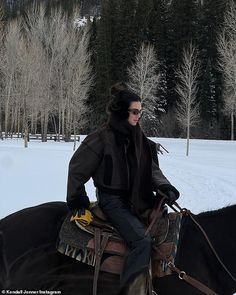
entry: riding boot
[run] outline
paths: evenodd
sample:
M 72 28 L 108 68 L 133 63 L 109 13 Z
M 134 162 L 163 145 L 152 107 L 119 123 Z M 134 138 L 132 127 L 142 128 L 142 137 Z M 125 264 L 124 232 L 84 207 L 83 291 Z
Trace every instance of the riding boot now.
M 146 273 L 144 272 L 143 272 L 138 275 L 133 278 L 135 279 L 129 280 L 129 281 L 126 286 L 121 292 L 120 295 L 147 295 L 148 293 L 149 288 L 148 287 L 148 278 Z

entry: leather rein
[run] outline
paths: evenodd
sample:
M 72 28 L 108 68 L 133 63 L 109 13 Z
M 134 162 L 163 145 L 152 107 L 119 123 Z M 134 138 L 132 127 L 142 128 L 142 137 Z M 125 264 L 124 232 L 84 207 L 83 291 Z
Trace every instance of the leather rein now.
M 222 261 L 217 253 L 208 236 L 205 231 L 202 227 L 196 220 L 193 215 L 191 211 L 185 208 L 181 208 L 176 201 L 172 206 L 170 206 L 175 212 L 179 212 L 185 216 L 189 216 L 202 233 L 209 246 L 217 260 L 226 272 L 235 283 L 236 279 Z M 168 262 L 167 264 L 170 269 L 178 274 L 179 278 L 180 279 L 185 281 L 193 286 L 198 289 L 205 294 L 210 295 L 217 295 L 217 293 L 216 293 L 206 286 L 197 280 L 186 274 L 186 272 L 177 268 L 172 262 Z

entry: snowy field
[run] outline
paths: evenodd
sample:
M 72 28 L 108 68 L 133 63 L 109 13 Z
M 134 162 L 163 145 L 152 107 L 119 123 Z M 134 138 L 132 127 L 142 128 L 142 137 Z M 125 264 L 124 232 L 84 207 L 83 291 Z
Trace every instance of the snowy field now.
M 185 147 L 186 141 L 182 139 L 156 138 L 154 140 L 162 144 L 169 152 L 159 156 L 161 169 L 173 185 L 177 187 L 181 193 L 181 197 L 179 201 L 180 205 L 188 208 L 195 213 L 215 209 L 236 203 L 236 141 L 191 140 L 189 157 L 185 157 Z M 44 143 L 37 141 L 31 141 L 27 150 L 23 146 L 23 140 L 4 140 L 0 142 L 0 218 L 23 208 L 50 201 L 65 201 L 67 178 L 68 164 L 73 152 L 73 143 L 66 143 L 62 142 L 58 143 L 52 142 Z M 94 188 L 91 180 L 86 184 L 87 192 L 91 200 L 95 200 Z

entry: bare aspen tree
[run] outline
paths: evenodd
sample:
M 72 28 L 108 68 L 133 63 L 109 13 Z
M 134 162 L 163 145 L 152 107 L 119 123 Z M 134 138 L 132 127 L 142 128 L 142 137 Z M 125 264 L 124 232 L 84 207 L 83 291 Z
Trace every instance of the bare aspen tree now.
M 77 28 L 74 23 L 74 19 L 67 16 L 60 10 L 52 10 L 49 18 L 45 16 L 45 10 L 43 6 L 35 6 L 21 21 L 17 20 L 9 23 L 3 45 L 0 49 L 1 95 L 4 99 L 1 102 L 0 108 L 4 107 L 5 117 L 4 116 L 6 137 L 10 129 L 12 133 L 21 131 L 25 136 L 25 145 L 27 148 L 29 132 L 35 133 L 40 121 L 41 123 L 41 132 L 43 141 L 47 141 L 47 130 L 50 119 L 54 125 L 55 132 L 58 138 L 61 131 L 69 139 L 72 132 L 75 134 L 85 125 L 87 109 L 86 102 L 93 79 L 90 61 L 91 56 L 88 51 L 89 37 L 87 28 Z
M 57 139 L 60 140 L 60 136 L 58 135 L 62 134 L 63 139 L 65 136 L 64 121 L 65 115 L 65 108 L 66 94 L 66 90 L 68 86 L 66 75 L 67 71 L 68 51 L 70 40 L 70 34 L 67 29 L 66 31 L 65 29 L 64 37 L 61 43 L 60 50 L 56 63 L 55 76 L 56 90 L 54 102 L 53 115 L 54 117 L 54 113 L 58 118 L 58 128 L 56 131 L 56 124 L 55 127 L 55 132 L 57 136 Z
M 45 16 L 45 10 L 41 6 L 28 16 L 29 21 L 26 24 L 26 30 L 31 43 L 39 43 L 43 44 L 45 54 L 41 63 L 42 69 L 38 71 L 43 73 L 41 79 L 43 86 L 39 95 L 40 99 L 40 105 L 42 136 L 46 138 L 46 133 L 49 116 L 52 118 L 58 139 L 61 131 L 63 135 L 69 141 L 71 132 L 76 130 L 78 126 L 82 127 L 84 120 L 85 104 L 92 81 L 90 61 L 90 55 L 88 52 L 88 43 L 89 37 L 86 29 L 77 29 L 74 24 L 74 18 L 70 19 L 60 10 L 52 10 L 49 20 Z M 55 119 L 58 116 L 59 126 L 57 131 Z
M 150 129 L 150 124 L 155 126 L 157 121 L 156 114 L 160 102 L 156 94 L 157 92 L 160 74 L 157 74 L 158 68 L 158 63 L 156 55 L 154 48 L 151 44 L 145 45 L 144 42 L 141 46 L 139 51 L 135 58 L 135 62 L 128 70 L 128 87 L 141 97 L 144 111 L 145 111 L 145 116 L 142 123 L 143 127 L 146 132 Z
M 38 71 L 39 73 L 38 67 L 42 62 L 42 55 L 39 54 L 40 44 L 30 43 L 26 35 L 19 33 L 22 27 L 20 21 L 17 21 L 9 25 L 4 44 L 4 51 L 5 53 L 3 61 L 4 85 L 7 93 L 5 101 L 5 112 L 11 109 L 11 130 L 19 133 L 20 129 L 24 135 L 24 144 L 27 148 L 28 142 L 29 125 L 35 113 L 38 113 L 38 100 L 35 99 L 37 95 L 35 92 L 35 86 L 38 82 Z M 8 123 L 10 116 L 5 117 L 5 129 L 7 130 Z
M 33 117 L 38 115 L 39 102 L 37 93 L 34 92 L 37 88 L 38 80 L 42 77 L 38 74 L 40 70 L 39 65 L 43 60 L 39 59 L 40 55 L 40 47 L 37 46 L 40 44 L 30 43 L 29 44 L 29 40 L 25 37 L 22 36 L 20 41 L 18 45 L 18 50 L 19 70 L 20 74 L 18 79 L 19 83 L 18 91 L 20 95 L 20 105 L 22 117 L 22 133 L 24 133 L 24 139 L 25 147 L 28 147 L 28 142 L 30 122 L 32 123 Z
M 71 52 L 76 45 L 78 40 L 73 40 L 73 36 L 71 36 L 71 30 L 74 30 L 73 24 L 71 20 L 66 19 L 62 26 L 61 30 L 60 41 L 59 40 L 60 45 L 57 56 L 55 60 L 55 69 L 54 74 L 56 89 L 54 103 L 54 112 L 58 119 L 58 130 L 56 130 L 56 124 L 55 127 L 55 133 L 58 134 L 57 138 L 60 139 L 59 134 L 62 134 L 62 137 L 65 138 L 65 118 L 67 95 L 67 90 L 70 85 L 70 77 L 68 69 L 68 64 L 71 58 Z
M 4 14 L 2 5 L 0 3 L 0 48 L 3 48 L 3 37 L 4 31 L 3 33 L 4 23 Z M 2 139 L 3 138 L 2 133 L 2 119 L 3 103 L 3 97 L 0 93 L 0 139 Z M 0 84 L 0 91 L 2 94 L 2 89 Z M 1 49 L 0 52 L 0 60 L 2 55 L 1 53 Z M 0 69 L 0 74 L 1 72 L 1 67 Z
M 199 111 L 199 104 L 196 98 L 198 88 L 197 79 L 199 74 L 200 66 L 197 51 L 191 42 L 188 47 L 184 48 L 183 53 L 183 60 L 176 73 L 178 81 L 176 86 L 176 90 L 179 96 L 179 100 L 177 103 L 176 116 L 178 123 L 186 132 L 187 141 L 186 150 L 186 155 L 189 155 L 190 128 L 196 125 L 199 121 L 200 116 Z
M 45 113 L 44 120 L 44 137 L 47 133 L 47 128 L 49 115 L 49 111 L 52 115 L 54 109 L 55 103 L 55 96 L 52 92 L 52 86 L 56 84 L 54 75 L 56 71 L 57 66 L 57 62 L 61 55 L 62 44 L 64 43 L 63 39 L 65 38 L 67 18 L 60 8 L 59 10 L 52 10 L 51 15 L 47 22 L 47 30 L 46 34 L 45 39 L 47 45 L 46 50 L 46 56 L 48 60 L 49 64 L 48 73 L 48 92 L 46 98 L 48 104 L 48 108 Z
M 6 31 L 6 35 L 4 39 L 4 45 L 1 49 L 0 68 L 2 77 L 3 89 L 4 112 L 5 114 L 5 137 L 7 137 L 10 123 L 11 115 L 10 111 L 12 108 L 13 99 L 18 95 L 17 91 L 15 87 L 16 83 L 15 83 L 18 77 L 18 67 L 17 50 L 18 44 L 20 37 L 20 23 L 17 19 L 8 24 Z
M 77 28 L 73 21 L 67 21 L 67 27 L 65 27 L 64 35 L 61 41 L 60 55 L 58 54 L 56 61 L 56 76 L 57 78 L 55 82 L 57 86 L 57 106 L 59 121 L 59 130 L 61 130 L 63 137 L 67 142 L 69 140 L 73 131 L 74 137 L 76 139 L 75 133 L 84 126 L 86 120 L 87 106 L 85 102 L 87 100 L 89 91 L 93 81 L 92 70 L 90 62 L 91 56 L 88 50 L 89 36 L 87 28 Z M 75 16 L 71 19 L 74 20 Z
M 86 114 L 88 111 L 88 107 L 86 104 L 91 86 L 93 83 L 93 79 L 91 61 L 91 55 L 88 50 L 89 42 L 89 35 L 88 31 L 85 27 L 84 29 L 80 29 L 80 32 L 73 31 L 74 33 L 74 39 L 75 37 L 79 38 L 77 47 L 74 53 L 74 57 L 70 59 L 70 64 L 75 68 L 71 69 L 73 73 L 71 82 L 70 92 L 71 100 L 70 98 L 71 105 L 70 103 L 71 110 L 73 131 L 74 135 L 74 150 L 76 145 L 76 131 L 79 131 L 85 124 L 87 120 Z
M 25 24 L 25 28 L 30 42 L 34 42 L 44 47 L 45 61 L 47 61 L 41 65 L 44 67 L 44 74 L 41 78 L 45 81 L 43 83 L 44 87 L 42 91 L 44 95 L 40 95 L 41 99 L 40 116 L 41 114 L 41 130 L 43 142 L 47 140 L 47 131 L 49 118 L 53 108 L 54 91 L 55 83 L 54 78 L 55 68 L 57 56 L 60 51 L 60 45 L 62 38 L 64 35 L 63 27 L 66 22 L 65 17 L 61 10 L 52 10 L 50 18 L 47 18 L 45 14 L 45 7 L 41 5 L 42 6 L 37 6 L 32 10 L 28 12 L 27 17 L 27 23 Z
M 40 111 L 42 107 L 42 99 L 44 96 L 44 81 L 46 74 L 46 61 L 43 46 L 38 39 L 28 39 L 27 37 L 26 41 L 28 60 L 27 65 L 33 68 L 28 71 L 32 73 L 31 80 L 30 96 L 28 101 L 28 105 L 29 111 L 28 116 L 30 124 L 29 126 L 31 131 L 34 135 L 37 131 L 37 123 L 40 116 Z
M 223 75 L 224 81 L 224 89 L 223 93 L 224 99 L 224 105 L 225 103 L 224 111 L 230 116 L 231 122 L 231 140 L 234 140 L 234 119 L 236 115 L 236 4 L 232 1 L 231 1 L 227 10 L 225 14 L 224 21 L 224 26 L 221 33 L 219 35 L 217 44 L 219 55 L 219 67 Z

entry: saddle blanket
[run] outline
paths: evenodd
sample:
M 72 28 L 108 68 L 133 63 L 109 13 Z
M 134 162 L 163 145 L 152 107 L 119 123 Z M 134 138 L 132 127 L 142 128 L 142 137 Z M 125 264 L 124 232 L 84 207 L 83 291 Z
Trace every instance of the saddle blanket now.
M 68 214 L 64 221 L 60 230 L 57 245 L 57 250 L 61 253 L 71 257 L 77 260 L 92 266 L 95 266 L 98 252 L 102 255 L 100 265 L 100 270 L 116 274 L 121 274 L 123 265 L 125 253 L 129 250 L 125 243 L 116 231 L 108 221 L 101 220 L 98 216 L 94 216 L 93 222 L 88 226 L 82 226 L 78 223 L 70 221 L 71 214 Z M 181 224 L 182 215 L 179 213 L 172 213 L 164 214 L 159 218 L 158 218 L 152 229 L 153 245 L 152 255 L 151 259 L 152 263 L 152 273 L 153 277 L 162 277 L 171 273 L 171 271 L 167 265 L 168 262 L 174 262 L 176 254 Z M 95 233 L 99 232 L 99 236 Z

